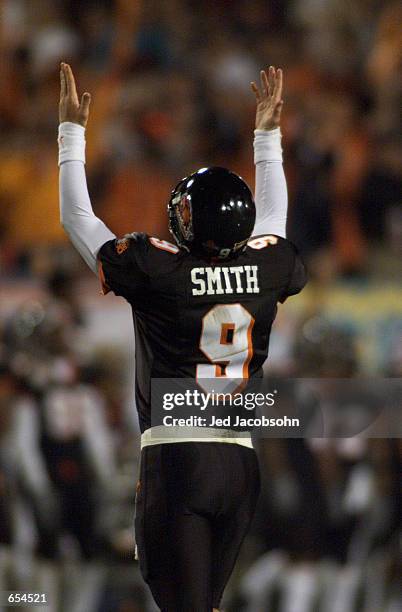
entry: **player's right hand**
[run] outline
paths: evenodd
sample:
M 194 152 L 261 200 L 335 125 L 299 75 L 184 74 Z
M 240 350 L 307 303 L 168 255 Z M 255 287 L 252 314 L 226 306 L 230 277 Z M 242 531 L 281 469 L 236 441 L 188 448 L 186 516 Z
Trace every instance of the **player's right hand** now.
M 260 71 L 261 88 L 258 87 L 255 82 L 251 82 L 251 88 L 255 95 L 256 101 L 256 121 L 255 125 L 256 129 L 266 130 L 268 131 L 279 127 L 280 123 L 283 104 L 282 96 L 283 76 L 282 70 L 274 67 L 270 66 L 268 73 L 264 70 Z
M 86 91 L 79 102 L 74 76 L 71 67 L 65 63 L 61 63 L 60 68 L 60 87 L 59 121 L 76 123 L 86 128 L 89 115 L 89 107 L 91 99 L 91 95 Z

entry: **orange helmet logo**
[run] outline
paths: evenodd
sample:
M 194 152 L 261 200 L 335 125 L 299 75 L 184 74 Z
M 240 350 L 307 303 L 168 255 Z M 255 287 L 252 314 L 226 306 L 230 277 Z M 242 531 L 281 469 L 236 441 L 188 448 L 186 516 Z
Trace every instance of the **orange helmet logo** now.
M 183 195 L 177 207 L 177 214 L 178 220 L 180 225 L 185 239 L 192 239 L 192 219 L 191 200 L 188 195 Z

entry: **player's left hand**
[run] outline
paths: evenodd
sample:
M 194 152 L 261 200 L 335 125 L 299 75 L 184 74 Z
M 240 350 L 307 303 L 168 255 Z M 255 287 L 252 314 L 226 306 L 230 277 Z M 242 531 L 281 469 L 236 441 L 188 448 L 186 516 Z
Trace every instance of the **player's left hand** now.
M 61 63 L 60 68 L 60 92 L 59 115 L 59 119 L 60 123 L 65 122 L 69 122 L 76 123 L 86 128 L 89 115 L 89 108 L 91 97 L 89 93 L 84 93 L 79 102 L 74 76 L 71 67 L 65 63 Z
M 280 123 L 283 104 L 282 96 L 283 76 L 283 71 L 270 65 L 268 75 L 265 70 L 260 71 L 261 89 L 252 81 L 251 88 L 255 95 L 257 104 L 256 115 L 256 121 L 255 125 L 256 129 L 267 130 L 272 130 L 279 127 Z

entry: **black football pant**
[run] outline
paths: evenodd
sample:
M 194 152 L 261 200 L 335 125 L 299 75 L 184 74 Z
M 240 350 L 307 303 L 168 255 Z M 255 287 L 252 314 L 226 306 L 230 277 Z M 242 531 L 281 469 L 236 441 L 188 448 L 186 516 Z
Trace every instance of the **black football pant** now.
M 210 612 L 219 606 L 224 589 L 233 569 L 242 542 L 248 530 L 255 508 L 259 491 L 259 470 L 255 450 L 232 443 L 183 442 L 144 447 L 141 456 L 140 480 L 137 491 L 135 526 L 137 548 L 141 572 L 150 589 L 157 604 L 163 612 Z

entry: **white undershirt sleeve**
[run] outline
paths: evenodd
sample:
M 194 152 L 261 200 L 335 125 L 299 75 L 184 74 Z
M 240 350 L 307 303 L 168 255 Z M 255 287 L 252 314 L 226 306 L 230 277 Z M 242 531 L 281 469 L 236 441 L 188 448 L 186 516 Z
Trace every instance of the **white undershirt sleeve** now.
M 96 256 L 102 245 L 109 240 L 114 239 L 115 235 L 107 227 L 93 212 L 87 186 L 85 170 L 85 129 L 80 125 L 64 121 L 59 127 L 59 159 L 60 173 L 59 182 L 60 204 L 60 215 L 61 223 L 73 244 L 90 268 L 97 274 L 97 265 Z
M 256 170 L 255 200 L 256 204 L 256 220 L 253 235 L 274 234 L 286 238 L 286 228 L 288 201 L 287 188 L 283 165 L 280 127 L 271 131 L 255 130 L 254 135 L 254 159 Z

